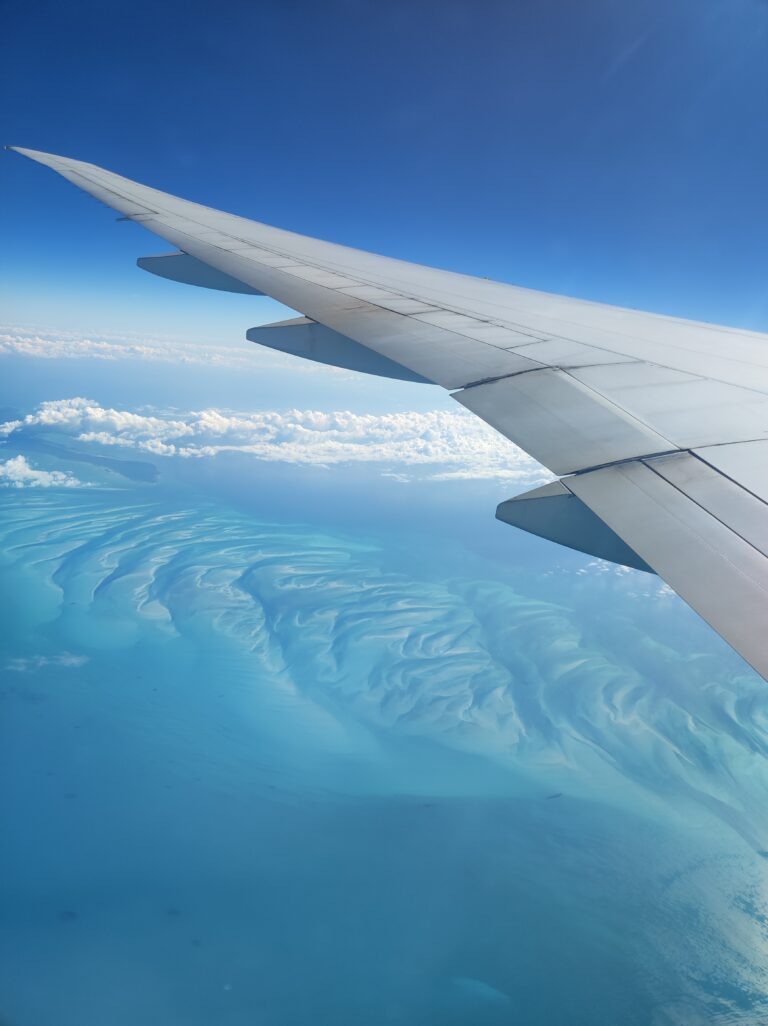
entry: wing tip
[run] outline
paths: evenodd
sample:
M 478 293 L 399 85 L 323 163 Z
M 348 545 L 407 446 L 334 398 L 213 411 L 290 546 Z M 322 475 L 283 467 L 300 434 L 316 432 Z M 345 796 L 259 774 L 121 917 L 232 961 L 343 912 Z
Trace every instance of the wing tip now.
M 55 167 L 55 165 L 64 163 L 66 159 L 54 154 L 43 151 L 7 144 L 4 148 L 9 151 L 17 153 L 34 161 L 51 167 Z

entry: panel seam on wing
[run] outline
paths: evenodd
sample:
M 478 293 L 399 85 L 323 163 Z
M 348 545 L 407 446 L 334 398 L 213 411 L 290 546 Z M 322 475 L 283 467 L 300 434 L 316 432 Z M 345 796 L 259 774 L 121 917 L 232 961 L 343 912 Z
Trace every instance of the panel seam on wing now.
M 703 545 L 705 549 L 729 565 L 738 576 L 750 582 L 768 597 L 768 589 L 759 579 L 748 573 L 733 561 L 729 556 L 720 549 L 715 547 L 698 529 L 680 518 L 678 514 L 664 505 L 663 507 L 665 514 L 679 525 L 685 533 L 692 535 Z M 622 461 L 626 463 L 640 462 L 659 479 L 685 498 L 750 549 L 765 559 L 764 554 L 730 527 L 676 486 L 655 471 L 641 459 Z M 651 501 L 657 506 L 661 505 L 656 497 L 644 487 L 641 481 L 633 480 L 632 483 Z M 649 565 L 653 565 L 653 561 L 648 559 Z M 641 551 L 640 557 L 645 559 Z
M 762 556 L 768 559 L 768 555 L 730 523 L 724 520 L 712 509 L 706 506 L 693 495 L 683 489 L 680 485 L 661 474 L 653 467 L 652 463 L 648 462 L 643 457 L 642 461 L 656 476 L 669 485 L 719 523 L 738 537 Z M 712 467 L 703 460 L 698 460 L 703 464 L 744 492 L 745 496 L 752 497 L 758 502 L 762 502 L 762 500 L 725 475 L 721 475 L 717 469 Z M 694 451 L 688 450 L 679 450 L 680 455 L 689 455 L 696 459 L 699 459 Z M 677 455 L 678 453 L 658 455 Z

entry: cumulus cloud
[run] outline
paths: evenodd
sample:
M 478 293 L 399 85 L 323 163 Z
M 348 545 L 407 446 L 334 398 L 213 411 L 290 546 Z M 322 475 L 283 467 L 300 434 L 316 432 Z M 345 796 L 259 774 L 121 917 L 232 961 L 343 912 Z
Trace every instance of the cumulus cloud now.
M 46 402 L 25 418 L 0 424 L 0 437 L 20 432 L 54 428 L 83 442 L 134 449 L 155 455 L 188 458 L 210 457 L 229 452 L 249 454 L 259 459 L 297 464 L 334 465 L 349 463 L 376 463 L 403 481 L 411 471 L 427 472 L 434 479 L 497 479 L 533 485 L 552 478 L 528 455 L 466 411 L 404 412 L 380 415 L 300 410 L 237 413 L 213 408 L 189 412 L 131 411 L 106 408 L 84 397 Z
M 21 672 L 25 673 L 32 672 L 51 666 L 70 668 L 77 668 L 86 664 L 89 660 L 87 656 L 73 654 L 65 651 L 57 655 L 51 656 L 38 655 L 7 660 L 6 669 L 15 672 Z
M 81 485 L 80 481 L 68 472 L 39 470 L 31 466 L 22 454 L 4 461 L 0 461 L 0 485 L 19 488 L 30 487 L 76 487 Z

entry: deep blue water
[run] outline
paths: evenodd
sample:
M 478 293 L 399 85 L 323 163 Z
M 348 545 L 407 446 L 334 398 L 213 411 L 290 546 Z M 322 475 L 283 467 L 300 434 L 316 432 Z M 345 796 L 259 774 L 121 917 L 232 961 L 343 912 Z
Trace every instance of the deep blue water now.
M 90 488 L 4 489 L 0 517 L 3 591 L 1 763 L 2 819 L 0 1009 L 4 1026 L 124 1026 L 141 1024 L 517 1024 L 549 1026 L 760 1024 L 768 1019 L 768 820 L 766 810 L 767 688 L 654 577 L 613 571 L 543 545 L 493 522 L 487 504 L 468 515 L 478 495 L 424 484 L 403 495 L 357 471 L 300 471 L 220 458 L 209 463 L 161 461 L 159 481 L 89 462 Z

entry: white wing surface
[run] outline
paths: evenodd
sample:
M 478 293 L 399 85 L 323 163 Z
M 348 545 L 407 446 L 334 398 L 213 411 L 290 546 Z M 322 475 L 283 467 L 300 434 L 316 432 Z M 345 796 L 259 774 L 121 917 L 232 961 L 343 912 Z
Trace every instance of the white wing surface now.
M 139 261 L 149 271 L 192 284 L 269 295 L 302 314 L 303 318 L 250 330 L 251 340 L 313 359 L 382 375 L 435 383 L 559 476 L 560 481 L 502 504 L 497 513 L 500 519 L 582 550 L 658 573 L 762 674 L 768 679 L 768 336 L 576 300 L 420 266 L 291 233 L 172 196 L 87 163 L 30 150 L 17 151 L 57 171 L 80 188 L 177 247 L 178 253 Z

